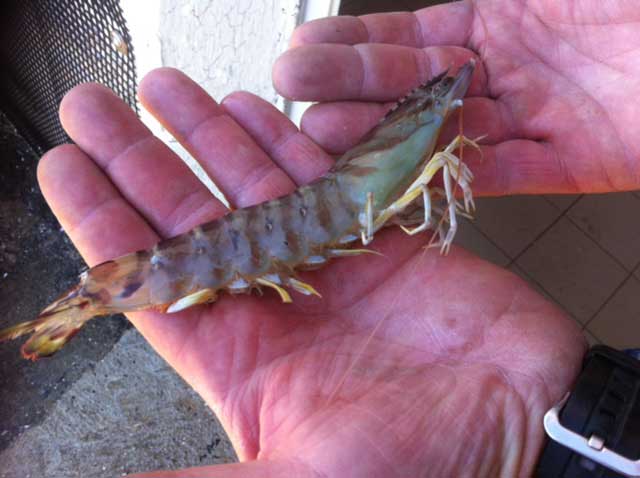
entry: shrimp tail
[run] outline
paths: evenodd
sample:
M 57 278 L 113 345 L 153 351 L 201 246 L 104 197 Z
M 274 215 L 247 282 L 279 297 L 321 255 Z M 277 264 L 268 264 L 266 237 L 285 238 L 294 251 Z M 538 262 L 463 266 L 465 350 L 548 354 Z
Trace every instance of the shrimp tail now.
M 87 298 L 79 295 L 80 286 L 76 286 L 46 308 L 40 314 L 35 320 L 24 322 L 0 331 L 0 343 L 18 338 L 27 334 L 33 334 L 21 348 L 21 352 L 23 357 L 34 361 L 42 357 L 49 356 L 53 354 L 65 345 L 80 329 L 89 319 L 96 315 Z

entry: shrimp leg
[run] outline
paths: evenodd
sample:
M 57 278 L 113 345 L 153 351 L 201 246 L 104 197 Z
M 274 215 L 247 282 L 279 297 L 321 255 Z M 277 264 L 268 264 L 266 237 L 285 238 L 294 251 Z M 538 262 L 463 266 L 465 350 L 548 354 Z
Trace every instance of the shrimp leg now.
M 419 226 L 412 230 L 402 227 L 410 235 L 423 231 L 432 226 L 432 218 L 431 195 L 428 186 L 435 174 L 442 168 L 445 190 L 445 197 L 447 202 L 449 229 L 440 245 L 443 253 L 447 252 L 457 229 L 456 213 L 458 204 L 454 196 L 451 180 L 453 176 L 463 192 L 464 200 L 464 211 L 469 214 L 475 207 L 470 186 L 473 176 L 469 169 L 452 152 L 461 145 L 469 145 L 479 149 L 477 141 L 459 135 L 441 152 L 435 154 L 426 164 L 423 171 L 402 196 L 382 211 L 375 220 L 373 229 L 377 230 L 392 217 L 400 213 L 422 194 L 424 203 L 424 220 Z
M 291 303 L 292 299 L 289 293 L 282 287 L 277 282 L 281 282 L 280 278 L 271 277 L 272 281 L 264 277 L 260 277 L 255 280 L 260 285 L 272 288 L 278 293 L 283 303 Z
M 321 294 L 317 291 L 310 285 L 290 276 L 287 282 L 288 285 L 298 292 L 304 295 L 314 295 L 321 298 Z
M 368 191 L 367 195 L 367 199 L 364 212 L 360 220 L 362 226 L 361 233 L 361 240 L 363 245 L 367 245 L 372 242 L 373 238 L 374 229 L 373 210 L 373 193 Z
M 171 304 L 163 311 L 166 313 L 175 313 L 195 305 L 214 302 L 216 300 L 217 296 L 216 292 L 211 289 L 204 289 L 182 298 Z
M 449 215 L 448 213 L 449 224 L 449 228 L 445 237 L 441 245 L 441 254 L 447 254 L 457 231 L 456 203 L 451 184 L 451 176 L 449 164 L 445 164 L 443 167 L 443 180 L 445 188 L 446 198 L 448 203 Z
M 425 230 L 426 230 L 432 226 L 432 215 L 431 194 L 427 185 L 422 183 L 420 186 L 422 192 L 424 204 L 424 219 L 421 224 L 413 229 L 410 229 L 402 225 L 400 226 L 404 232 L 410 235 L 414 235 Z

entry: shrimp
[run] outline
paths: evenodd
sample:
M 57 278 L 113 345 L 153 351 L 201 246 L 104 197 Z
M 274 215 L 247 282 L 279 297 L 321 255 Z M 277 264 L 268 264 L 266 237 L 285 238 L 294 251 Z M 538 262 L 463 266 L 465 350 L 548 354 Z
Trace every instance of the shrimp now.
M 235 211 L 183 234 L 160 242 L 151 249 L 134 252 L 92 267 L 80 275 L 79 283 L 43 310 L 36 319 L 0 331 L 0 342 L 33 333 L 21 348 L 22 356 L 33 360 L 56 353 L 90 319 L 96 316 L 154 308 L 167 313 L 174 313 L 195 305 L 213 302 L 221 292 L 236 294 L 263 287 L 274 289 L 285 303 L 292 302 L 288 289 L 307 295 L 321 296 L 314 288 L 295 277 L 295 271 L 320 267 L 330 259 L 361 254 L 374 251 L 350 248 L 359 238 L 364 246 L 371 242 L 376 231 L 387 225 L 396 224 L 412 235 L 434 227 L 442 253 L 447 252 L 456 232 L 456 213 L 470 213 L 474 207 L 471 189 L 472 173 L 454 153 L 456 148 L 477 143 L 461 135 L 440 152 L 435 152 L 441 128 L 453 111 L 462 106 L 462 99 L 470 85 L 474 64 L 473 60 L 462 67 L 454 78 L 444 72 L 411 92 L 394 107 L 360 144 L 344 154 L 327 174 L 310 184 L 299 188 L 289 195 Z M 443 189 L 429 186 L 437 171 L 442 171 Z M 464 205 L 456 200 L 454 186 L 462 189 Z M 434 213 L 443 216 L 439 222 L 433 220 Z

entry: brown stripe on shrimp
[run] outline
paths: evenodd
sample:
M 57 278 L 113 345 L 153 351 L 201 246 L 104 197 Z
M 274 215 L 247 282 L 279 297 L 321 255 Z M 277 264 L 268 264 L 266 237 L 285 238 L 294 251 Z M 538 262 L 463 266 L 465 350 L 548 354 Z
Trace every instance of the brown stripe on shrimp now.
M 258 237 L 254 228 L 256 225 L 258 229 L 263 222 L 263 214 L 262 207 L 256 207 L 247 208 L 246 224 L 243 233 L 249 245 L 249 260 L 252 275 L 257 275 L 261 274 L 269 269 L 270 261 L 266 251 L 261 248 Z
M 221 291 L 233 293 L 247 292 L 256 287 L 273 288 L 284 302 L 290 302 L 289 288 L 301 293 L 319 295 L 313 287 L 292 276 L 296 270 L 323 265 L 329 258 L 361 254 L 369 251 L 362 249 L 346 249 L 347 245 L 360 237 L 368 242 L 379 228 L 387 224 L 398 214 L 423 199 L 426 218 L 431 216 L 428 198 L 423 195 L 436 172 L 441 170 L 446 184 L 457 176 L 448 172 L 462 171 L 465 182 L 458 181 L 464 193 L 466 210 L 471 194 L 468 184 L 473 177 L 453 153 L 457 145 L 477 145 L 461 135 L 442 152 L 435 152 L 441 127 L 452 112 L 460 106 L 471 79 L 474 63 L 463 66 L 455 78 L 442 75 L 412 92 L 367 135 L 361 143 L 337 160 L 333 169 L 322 178 L 284 197 L 248 208 L 237 210 L 180 236 L 162 241 L 151 250 L 130 254 L 99 265 L 82 274 L 78 285 L 45 309 L 36 320 L 0 331 L 0 342 L 34 332 L 23 348 L 23 355 L 33 359 L 54 353 L 91 317 L 109 312 L 123 312 L 155 308 L 172 312 L 214 300 Z M 457 207 L 454 195 L 445 191 L 446 208 L 443 213 L 446 224 L 454 225 Z M 442 251 L 446 252 L 455 232 L 452 226 L 442 240 Z M 426 229 L 418 227 L 409 233 Z
M 315 247 L 330 242 L 332 238 L 327 224 L 329 212 L 326 207 L 321 193 L 322 188 L 326 181 L 323 180 L 316 184 L 315 187 L 310 187 L 303 191 L 302 198 L 304 202 L 296 207 L 292 207 L 290 215 L 301 217 L 303 225 L 302 233 L 310 248 Z M 297 212 L 302 205 L 306 207 L 306 213 L 303 219 Z

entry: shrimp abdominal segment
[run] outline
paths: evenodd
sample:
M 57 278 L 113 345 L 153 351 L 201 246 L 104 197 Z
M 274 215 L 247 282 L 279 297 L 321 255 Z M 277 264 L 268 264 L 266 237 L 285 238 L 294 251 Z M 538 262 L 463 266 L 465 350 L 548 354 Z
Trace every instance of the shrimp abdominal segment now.
M 398 223 L 410 235 L 434 228 L 442 254 L 448 251 L 457 229 L 457 214 L 468 215 L 475 209 L 470 185 L 474 176 L 454 151 L 466 145 L 478 148 L 477 142 L 460 135 L 441 151 L 436 152 L 440 131 L 452 112 L 462 106 L 462 99 L 471 81 L 474 63 L 469 61 L 454 77 L 441 74 L 403 98 L 363 140 L 339 159 L 332 170 L 311 184 L 299 188 L 289 195 L 247 208 L 237 210 L 182 235 L 162 241 L 150 250 L 135 252 L 93 267 L 81 276 L 79 284 L 45 309 L 35 320 L 0 331 L 0 342 L 33 333 L 22 349 L 23 356 L 34 359 L 55 353 L 92 317 L 109 313 L 154 309 L 173 314 L 195 305 L 213 302 L 221 292 L 236 294 L 269 288 L 276 292 L 285 304 L 293 301 L 287 288 L 304 295 L 322 297 L 313 287 L 295 277 L 296 271 L 321 267 L 331 259 L 377 252 L 349 247 L 359 238 L 364 246 L 371 243 L 376 232 L 384 226 Z M 442 170 L 443 190 L 432 185 L 433 175 Z M 462 191 L 463 205 L 456 200 L 457 187 Z

